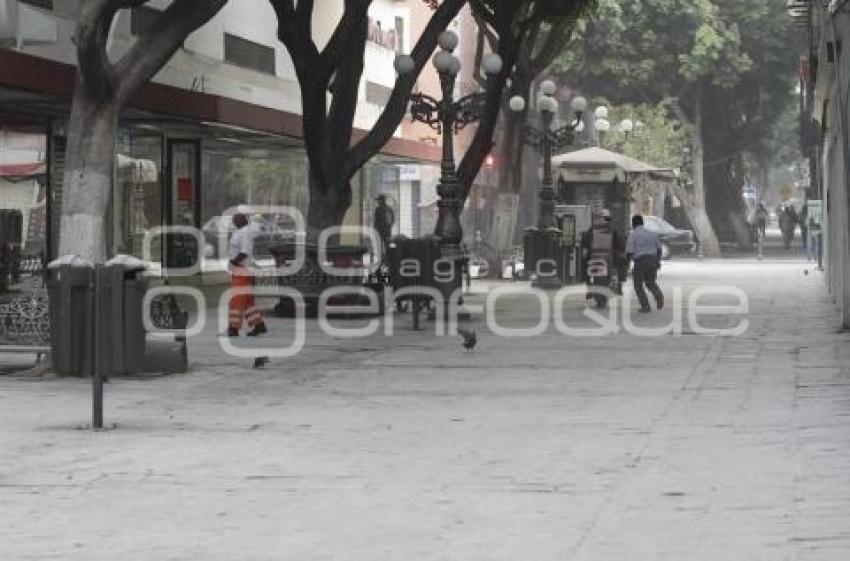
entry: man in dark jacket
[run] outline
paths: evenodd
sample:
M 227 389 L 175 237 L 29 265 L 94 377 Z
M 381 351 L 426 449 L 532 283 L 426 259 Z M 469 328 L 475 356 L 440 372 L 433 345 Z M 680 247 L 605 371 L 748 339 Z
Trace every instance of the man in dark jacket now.
M 593 212 L 592 221 L 592 227 L 582 235 L 581 245 L 582 249 L 582 278 L 587 281 L 587 273 L 588 263 L 592 256 L 603 256 L 607 259 L 611 268 L 617 271 L 619 279 L 618 287 L 625 281 L 628 271 L 628 262 L 625 258 L 625 241 L 623 237 L 612 224 L 610 212 L 608 209 L 599 209 Z

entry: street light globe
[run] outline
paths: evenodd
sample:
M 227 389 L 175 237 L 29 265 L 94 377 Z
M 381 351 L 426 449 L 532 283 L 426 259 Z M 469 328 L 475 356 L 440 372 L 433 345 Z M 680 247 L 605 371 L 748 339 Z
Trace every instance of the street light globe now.
M 461 67 L 460 59 L 452 55 L 451 59 L 451 63 L 448 71 L 453 77 L 459 74 Z
M 634 129 L 634 122 L 630 119 L 625 119 L 620 122 L 619 129 L 621 133 L 627 134 L 631 133 Z
M 413 72 L 415 68 L 415 61 L 410 55 L 406 55 L 400 54 L 395 57 L 394 63 L 394 67 L 397 73 L 401 75 L 405 75 L 409 74 Z
M 446 30 L 439 35 L 438 39 L 438 43 L 441 48 L 447 51 L 452 51 L 458 47 L 459 41 L 458 35 L 454 31 Z
M 541 112 L 557 113 L 558 107 L 556 100 L 550 96 L 541 96 L 538 102 L 538 107 Z
M 449 51 L 445 50 L 441 50 L 437 52 L 433 58 L 433 63 L 436 69 L 440 72 L 448 72 L 452 65 L 453 55 Z
M 578 113 L 582 113 L 586 111 L 588 104 L 587 99 L 581 96 L 578 96 L 573 98 L 571 102 L 571 107 L 574 112 Z
M 526 100 L 521 96 L 517 95 L 512 97 L 509 101 L 509 106 L 511 110 L 515 112 L 519 112 L 523 111 L 526 107 Z
M 597 119 L 595 127 L 598 132 L 607 133 L 610 129 L 610 123 L 605 117 Z
M 541 84 L 540 88 L 542 93 L 547 96 L 552 96 L 557 92 L 557 87 L 554 81 L 550 80 L 546 80 Z
M 595 117 L 598 119 L 607 119 L 608 117 L 608 108 L 605 106 L 600 106 L 595 109 Z
M 499 55 L 495 54 L 488 54 L 483 57 L 482 64 L 484 70 L 486 74 L 491 75 L 496 75 L 500 73 L 502 69 L 503 65 L 502 59 Z

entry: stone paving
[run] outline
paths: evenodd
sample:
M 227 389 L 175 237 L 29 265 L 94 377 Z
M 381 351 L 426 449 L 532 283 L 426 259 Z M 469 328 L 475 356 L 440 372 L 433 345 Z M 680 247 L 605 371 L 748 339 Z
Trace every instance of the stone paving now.
M 564 337 L 552 326 L 535 338 L 495 337 L 478 316 L 479 348 L 467 355 L 458 338 L 411 331 L 409 317 L 398 318 L 395 336 L 345 340 L 325 336 L 310 322 L 306 349 L 292 359 L 274 359 L 266 370 L 251 370 L 248 360 L 223 355 L 213 325 L 191 342 L 193 371 L 181 376 L 113 380 L 107 387 L 106 420 L 117 428 L 97 434 L 87 431 L 91 387 L 84 381 L 0 375 L 0 559 L 86 560 L 470 559 L 529 560 L 847 560 L 850 550 L 850 334 L 837 331 L 837 314 L 824 291 L 821 274 L 800 262 L 725 260 L 665 263 L 660 282 L 669 295 L 679 285 L 686 295 L 704 283 L 738 285 L 749 297 L 749 329 L 739 337 L 705 337 L 686 327 L 681 336 L 638 337 L 625 332 L 599 338 Z M 499 301 L 495 311 L 504 325 L 516 327 L 535 323 L 527 298 L 512 296 Z M 272 320 L 272 337 L 243 344 L 262 345 L 292 336 L 292 322 Z M 569 300 L 565 315 L 575 325 L 590 326 L 580 301 Z M 634 318 L 638 325 L 664 325 L 673 315 L 671 304 L 663 312 Z M 483 303 L 485 285 L 468 302 Z

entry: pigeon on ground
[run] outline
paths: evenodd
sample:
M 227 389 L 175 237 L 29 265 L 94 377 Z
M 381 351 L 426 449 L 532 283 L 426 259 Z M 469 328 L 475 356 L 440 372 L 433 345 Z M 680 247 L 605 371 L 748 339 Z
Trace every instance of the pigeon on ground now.
M 470 352 L 474 349 L 477 343 L 477 337 L 476 333 L 474 329 L 470 330 L 459 328 L 458 333 L 463 337 L 463 341 L 462 346 Z
M 266 356 L 256 357 L 253 366 L 254 369 L 263 369 L 269 362 L 269 357 Z

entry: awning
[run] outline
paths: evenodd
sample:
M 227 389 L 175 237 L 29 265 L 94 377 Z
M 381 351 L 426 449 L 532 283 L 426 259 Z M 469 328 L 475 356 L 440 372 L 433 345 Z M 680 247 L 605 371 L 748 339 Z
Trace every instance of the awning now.
M 0 177 L 26 177 L 45 174 L 46 172 L 46 164 L 43 162 L 34 162 L 30 163 L 0 164 Z
M 615 179 L 622 181 L 630 181 L 639 177 L 655 181 L 675 181 L 678 176 L 677 171 L 669 168 L 661 168 L 621 154 L 597 147 L 592 147 L 552 157 L 553 168 L 558 170 L 566 181 L 609 182 Z

